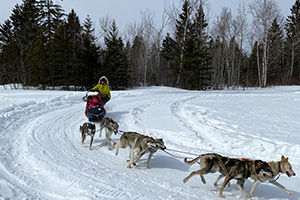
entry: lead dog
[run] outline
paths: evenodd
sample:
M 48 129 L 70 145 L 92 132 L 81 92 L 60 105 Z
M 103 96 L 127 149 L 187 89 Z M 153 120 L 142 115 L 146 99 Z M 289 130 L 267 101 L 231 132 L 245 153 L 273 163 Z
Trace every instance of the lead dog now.
M 128 161 L 129 163 L 127 167 L 131 169 L 131 166 L 136 164 L 135 159 L 135 158 L 139 158 L 136 161 L 144 154 L 148 151 L 153 152 L 151 151 L 156 152 L 158 148 L 156 143 L 154 139 L 151 137 L 146 136 L 135 132 L 126 132 L 121 135 L 121 136 L 118 142 L 117 143 L 113 143 L 113 145 L 116 149 L 116 153 L 114 154 L 118 155 L 119 148 L 126 148 L 128 145 L 130 148 L 130 152 L 129 156 L 130 160 Z M 148 162 L 147 165 L 149 164 Z
M 206 181 L 203 175 L 210 173 L 214 173 L 218 171 L 225 177 L 225 179 L 219 191 L 219 196 L 223 198 L 223 191 L 228 182 L 232 179 L 237 179 L 237 184 L 240 190 L 243 194 L 245 198 L 249 198 L 245 190 L 243 185 L 247 178 L 253 175 L 260 175 L 266 177 L 272 177 L 273 175 L 271 168 L 269 167 L 267 163 L 260 160 L 252 160 L 244 161 L 227 157 L 222 156 L 218 154 L 213 153 L 209 154 L 203 154 L 188 162 L 186 157 L 184 160 L 184 162 L 189 165 L 196 163 L 200 158 L 200 170 L 195 171 L 182 180 L 185 184 L 192 176 L 196 175 L 200 175 L 201 179 L 205 185 Z
M 280 174 L 281 173 L 285 174 L 289 177 L 294 176 L 296 176 L 296 174 L 292 169 L 292 167 L 288 160 L 288 157 L 285 158 L 282 154 L 281 160 L 277 162 L 271 161 L 272 162 L 268 162 L 269 166 L 271 167 L 274 174 L 274 175 L 272 178 L 268 178 L 260 176 L 254 177 L 256 178 L 251 188 L 250 192 L 250 196 L 252 197 L 255 190 L 258 185 L 262 182 L 268 181 L 278 187 L 285 191 L 287 194 L 292 195 L 293 193 L 289 191 L 282 185 L 276 181 L 276 176 Z
M 281 160 L 276 162 L 272 161 L 267 163 L 271 168 L 273 172 L 273 176 L 268 178 L 264 176 L 256 175 L 258 176 L 251 176 L 251 177 L 254 181 L 254 182 L 250 190 L 250 197 L 253 197 L 253 194 L 256 188 L 261 182 L 265 182 L 268 181 L 278 187 L 285 191 L 287 194 L 292 195 L 293 193 L 289 191 L 282 185 L 276 181 L 281 173 L 285 174 L 289 177 L 294 176 L 296 176 L 296 174 L 292 169 L 292 167 L 289 161 L 288 162 L 288 157 L 284 157 L 282 154 Z M 216 185 L 219 179 L 223 177 L 218 177 L 218 178 L 215 183 L 215 185 Z
M 92 145 L 94 136 L 95 134 L 95 124 L 90 124 L 92 123 L 85 122 L 81 127 L 80 125 L 81 139 L 81 143 L 83 144 L 87 135 L 90 135 L 91 137 L 91 139 L 89 149 L 91 150 Z
M 111 141 L 111 136 L 114 131 L 115 135 L 118 131 L 119 126 L 117 122 L 116 122 L 110 118 L 103 118 L 100 122 L 100 134 L 99 136 L 101 137 L 102 130 L 105 128 L 106 138 L 106 143 L 108 147 L 109 150 L 111 150 L 111 147 L 110 146 L 112 142 Z

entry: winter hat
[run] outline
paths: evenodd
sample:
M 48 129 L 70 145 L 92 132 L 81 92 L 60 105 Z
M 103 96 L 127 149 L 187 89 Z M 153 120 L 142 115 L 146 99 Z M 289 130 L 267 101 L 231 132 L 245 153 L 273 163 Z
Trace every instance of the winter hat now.
M 97 99 L 93 99 L 92 103 L 95 104 L 93 103 L 98 103 L 98 100 Z

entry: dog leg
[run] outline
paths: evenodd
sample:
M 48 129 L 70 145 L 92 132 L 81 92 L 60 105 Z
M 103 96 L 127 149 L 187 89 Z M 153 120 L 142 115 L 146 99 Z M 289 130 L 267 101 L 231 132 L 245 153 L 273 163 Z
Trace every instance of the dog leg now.
M 204 184 L 206 184 L 206 181 L 203 175 L 203 174 L 207 174 L 207 173 L 203 167 L 202 169 L 195 171 L 193 171 L 190 175 L 183 179 L 183 182 L 186 183 L 192 176 L 196 175 L 200 175 L 201 179 Z
M 149 166 L 150 160 L 153 155 L 153 153 L 150 153 L 148 158 L 146 167 L 149 169 L 150 167 Z
M 240 190 L 243 194 L 244 198 L 247 199 L 249 198 L 244 188 L 244 186 L 243 186 L 246 179 L 241 179 L 237 180 L 237 185 Z
M 261 181 L 257 179 L 258 180 L 255 180 L 250 190 L 250 197 L 253 197 L 253 194 L 256 188 L 260 183 Z
M 214 183 L 214 186 L 217 186 L 217 184 L 220 179 L 224 177 L 222 174 L 220 174 Z
M 222 184 L 222 185 L 219 190 L 219 196 L 223 198 L 224 198 L 223 193 L 223 191 L 227 184 L 232 178 L 231 178 L 230 174 L 227 174 L 225 178 L 223 183 Z
M 276 181 L 273 181 L 272 184 L 273 184 L 285 191 L 287 194 L 292 195 L 293 193 L 289 191 L 282 185 Z
M 129 155 L 130 159 L 129 163 L 127 167 L 127 168 L 131 168 L 131 164 L 133 164 L 134 154 L 133 148 L 131 148 L 130 153 L 130 157 Z
M 111 137 L 111 132 L 106 128 L 105 127 L 106 135 L 106 143 L 108 147 L 108 150 L 111 150 L 110 143 L 111 145 L 111 140 L 110 135 Z
M 82 139 L 81 143 L 83 144 L 85 140 L 85 136 L 86 137 L 84 133 L 82 131 Z
M 99 137 L 101 137 L 103 128 L 104 128 L 104 124 L 103 126 L 102 122 L 100 122 L 100 132 Z
M 89 150 L 91 150 L 92 145 L 94 136 L 92 134 L 91 138 Z
M 116 144 L 114 143 L 113 145 L 116 149 L 115 155 L 118 155 L 119 150 L 120 146 L 120 139 Z
M 137 157 L 134 162 L 133 165 L 137 165 L 136 164 L 139 160 L 144 154 L 146 152 L 137 154 Z
M 217 186 L 218 181 L 225 176 L 221 174 L 219 176 L 214 183 L 214 186 Z M 229 181 L 227 185 L 229 188 L 231 185 Z

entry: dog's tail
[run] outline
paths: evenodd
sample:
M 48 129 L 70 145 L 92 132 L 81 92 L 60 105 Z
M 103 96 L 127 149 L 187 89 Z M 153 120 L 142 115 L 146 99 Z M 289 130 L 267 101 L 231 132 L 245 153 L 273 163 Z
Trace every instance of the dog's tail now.
M 196 163 L 199 159 L 201 159 L 203 155 L 199 155 L 199 156 L 192 160 L 188 161 L 187 158 L 184 159 L 184 163 L 188 165 L 192 165 Z

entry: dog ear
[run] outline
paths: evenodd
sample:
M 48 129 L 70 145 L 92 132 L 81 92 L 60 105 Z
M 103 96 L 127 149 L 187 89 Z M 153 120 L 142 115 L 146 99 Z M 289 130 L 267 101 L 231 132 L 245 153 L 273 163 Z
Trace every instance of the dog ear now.
M 284 157 L 282 154 L 281 161 L 284 162 L 288 162 L 288 157 Z
M 261 168 L 261 167 L 263 163 L 261 160 L 258 160 L 257 164 L 257 168 Z

